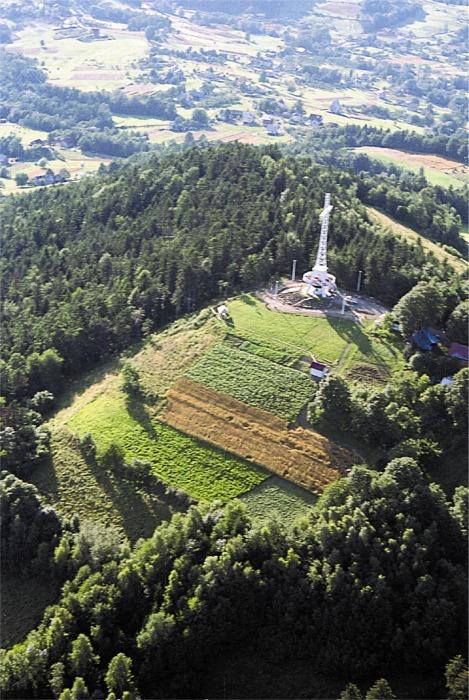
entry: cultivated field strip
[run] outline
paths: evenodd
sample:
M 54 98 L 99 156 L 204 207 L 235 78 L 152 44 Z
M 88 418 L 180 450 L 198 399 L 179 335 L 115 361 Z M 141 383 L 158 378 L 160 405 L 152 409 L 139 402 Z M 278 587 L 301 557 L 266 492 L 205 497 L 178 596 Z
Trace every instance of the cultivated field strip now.
M 289 429 L 287 421 L 270 413 L 248 405 L 184 377 L 169 391 L 167 407 L 161 419 L 169 425 L 264 467 L 314 492 L 321 492 L 326 485 L 340 478 L 358 459 L 349 451 L 336 445 L 320 434 L 301 428 Z

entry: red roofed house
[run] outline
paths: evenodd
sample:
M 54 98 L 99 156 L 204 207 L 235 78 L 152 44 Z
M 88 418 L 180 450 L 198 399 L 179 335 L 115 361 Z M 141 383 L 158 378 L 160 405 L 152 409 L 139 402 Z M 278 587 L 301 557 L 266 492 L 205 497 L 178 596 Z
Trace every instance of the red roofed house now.
M 458 343 L 453 342 L 450 346 L 448 350 L 448 354 L 449 356 L 467 363 L 469 362 L 469 347 L 465 345 Z
M 312 361 L 310 365 L 310 376 L 316 378 L 321 379 L 326 377 L 328 373 L 328 368 L 324 364 L 314 361 Z

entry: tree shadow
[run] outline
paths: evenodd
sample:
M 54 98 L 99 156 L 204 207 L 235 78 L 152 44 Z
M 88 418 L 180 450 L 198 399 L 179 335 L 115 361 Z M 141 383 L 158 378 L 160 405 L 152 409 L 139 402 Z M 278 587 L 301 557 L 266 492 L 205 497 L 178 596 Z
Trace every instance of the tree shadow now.
M 49 453 L 41 462 L 34 466 L 28 474 L 23 476 L 26 480 L 31 482 L 42 493 L 49 499 L 53 501 L 57 500 L 59 491 L 59 486 L 55 470 L 52 453 Z
M 142 400 L 135 397 L 130 397 L 126 396 L 125 401 L 125 406 L 130 416 L 143 428 L 152 439 L 157 440 L 158 436 L 156 432 L 150 415 Z
M 245 303 L 251 306 L 256 306 L 256 302 L 254 298 L 250 295 L 246 293 L 242 293 L 239 298 Z
M 94 458 L 87 458 L 86 462 L 93 476 L 121 516 L 125 533 L 132 542 L 141 537 L 148 537 L 152 535 L 156 527 L 164 521 L 169 520 L 174 512 L 186 510 L 176 500 L 166 495 L 163 485 L 150 478 L 146 479 L 134 478 L 128 474 L 107 468 Z

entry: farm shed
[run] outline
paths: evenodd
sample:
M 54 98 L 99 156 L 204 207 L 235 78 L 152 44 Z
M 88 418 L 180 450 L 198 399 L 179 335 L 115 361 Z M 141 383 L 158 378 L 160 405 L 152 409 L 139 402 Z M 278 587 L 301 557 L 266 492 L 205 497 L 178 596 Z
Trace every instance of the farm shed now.
M 322 379 L 326 377 L 329 371 L 326 365 L 315 361 L 310 362 L 310 376 L 318 379 Z
M 468 363 L 469 361 L 469 347 L 465 345 L 458 343 L 453 342 L 450 346 L 448 350 L 448 355 L 453 358 L 460 360 L 463 362 Z

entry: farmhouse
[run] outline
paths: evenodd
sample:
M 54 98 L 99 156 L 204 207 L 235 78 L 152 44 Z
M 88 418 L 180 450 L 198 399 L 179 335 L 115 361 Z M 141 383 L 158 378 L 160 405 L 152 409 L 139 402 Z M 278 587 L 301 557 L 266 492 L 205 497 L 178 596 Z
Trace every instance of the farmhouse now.
M 311 127 L 321 126 L 323 123 L 323 119 L 322 115 L 312 114 L 309 117 L 309 123 Z
M 326 365 L 315 361 L 310 362 L 310 376 L 317 379 L 322 379 L 326 377 L 329 371 Z
M 458 343 L 453 342 L 450 346 L 448 350 L 448 355 L 453 358 L 461 361 L 465 363 L 469 363 L 469 347 L 465 345 Z
M 217 312 L 218 318 L 222 320 L 226 320 L 229 316 L 229 312 L 228 308 L 225 304 L 221 304 L 221 305 L 217 307 Z
M 266 126 L 266 130 L 268 134 L 268 135 L 275 136 L 279 136 L 283 134 L 283 132 L 280 124 L 276 123 L 273 123 Z

